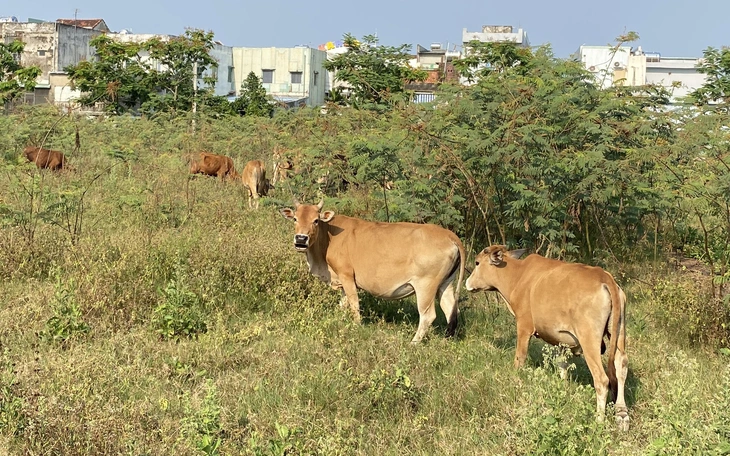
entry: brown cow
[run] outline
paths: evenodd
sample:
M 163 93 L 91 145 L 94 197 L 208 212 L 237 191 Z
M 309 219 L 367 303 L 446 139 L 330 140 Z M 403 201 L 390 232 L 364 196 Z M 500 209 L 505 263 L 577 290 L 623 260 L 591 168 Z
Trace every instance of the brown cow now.
M 294 209 L 287 208 L 280 211 L 284 217 L 295 222 L 294 246 L 297 251 L 305 253 L 311 274 L 343 293 L 340 307 L 348 305 L 356 322 L 360 321 L 358 289 L 364 290 L 379 298 L 388 299 L 400 299 L 415 293 L 420 316 L 418 329 L 411 342 L 421 342 L 436 317 L 435 298 L 439 297 L 440 305 L 447 319 L 447 336 L 452 336 L 456 331 L 458 310 L 457 305 L 459 290 L 465 267 L 465 253 L 460 239 L 451 231 L 431 224 L 372 222 L 336 214 L 332 211 L 321 212 L 323 205 L 322 201 L 317 205 L 296 204 Z
M 623 430 L 628 430 L 629 424 L 628 412 L 624 397 L 624 386 L 627 375 L 628 358 L 626 352 L 625 313 L 626 296 L 610 274 L 601 268 L 578 263 L 569 263 L 532 254 L 522 260 L 518 259 L 526 250 L 507 251 L 504 246 L 494 245 L 483 250 L 476 258 L 476 267 L 466 282 L 466 289 L 470 291 L 497 291 L 504 297 L 516 319 L 517 333 L 517 346 L 514 364 L 517 368 L 523 366 L 526 360 L 529 338 L 534 335 L 553 345 L 566 344 L 576 356 L 582 352 L 593 378 L 597 401 L 597 416 L 600 421 L 604 416 L 609 385 L 615 399 L 615 415 L 618 426 Z M 603 336 L 609 336 L 608 377 L 601 361 L 601 353 L 604 348 Z
M 237 174 L 235 171 L 233 160 L 229 157 L 221 155 L 205 152 L 201 152 L 197 161 L 193 159 L 190 168 L 190 174 L 203 174 L 211 176 L 216 176 L 222 180 L 225 178 L 236 178 Z
M 248 189 L 249 195 L 248 201 L 249 203 L 249 208 L 255 207 L 258 210 L 260 196 L 266 196 L 270 185 L 268 180 L 266 177 L 265 164 L 259 160 L 254 160 L 247 162 L 241 175 L 243 185 Z
M 27 146 L 23 152 L 28 161 L 35 163 L 38 168 L 47 168 L 53 170 L 60 170 L 67 166 L 67 160 L 65 156 L 62 152 L 33 146 Z

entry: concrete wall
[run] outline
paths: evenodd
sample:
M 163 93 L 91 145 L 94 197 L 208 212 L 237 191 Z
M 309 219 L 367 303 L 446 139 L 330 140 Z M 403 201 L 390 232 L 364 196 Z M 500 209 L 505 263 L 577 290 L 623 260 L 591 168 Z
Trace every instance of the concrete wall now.
M 216 43 L 213 49 L 211 49 L 210 54 L 218 63 L 217 69 L 212 68 L 206 71 L 205 76 L 216 76 L 216 82 L 214 88 L 215 95 L 222 96 L 228 96 L 231 92 L 236 92 L 238 88 L 235 82 L 235 77 L 233 61 L 233 48 L 231 47 Z
M 661 57 L 660 62 L 646 62 L 646 84 L 657 84 L 665 87 L 672 91 L 672 98 L 674 102 L 680 97 L 686 96 L 692 91 L 696 90 L 704 84 L 707 76 L 698 72 L 696 66 L 700 60 L 696 58 L 681 58 Z M 680 84 L 678 88 L 671 88 L 674 83 Z
M 56 24 L 57 30 L 57 49 L 56 62 L 54 67 L 54 71 L 63 71 L 68 66 L 77 64 L 83 61 L 91 60 L 95 58 L 95 49 L 89 44 L 92 39 L 102 34 L 102 32 L 79 27 L 70 26 L 61 24 Z
M 619 75 L 628 68 L 629 57 L 631 56 L 631 46 L 621 46 L 617 50 L 610 46 L 581 46 L 578 51 L 576 56 L 590 72 L 594 74 L 596 82 L 604 88 L 610 87 L 614 81 L 614 71 L 619 69 Z
M 283 100 L 294 98 L 307 98 L 306 102 L 307 106 L 320 106 L 324 104 L 324 95 L 327 83 L 326 78 L 326 73 L 323 66 L 326 56 L 326 52 L 306 47 L 284 48 L 245 48 L 233 47 L 233 61 L 236 90 L 239 94 L 241 85 L 249 73 L 253 71 L 261 79 L 263 75 L 263 70 L 273 70 L 273 82 L 262 84 L 266 91 L 276 99 Z M 302 72 L 301 83 L 292 83 L 292 72 Z
M 36 66 L 41 69 L 41 73 L 37 80 L 37 84 L 45 86 L 50 85 L 49 74 L 55 70 L 56 60 L 55 58 L 57 46 L 56 31 L 56 23 L 21 23 L 7 22 L 5 23 L 0 23 L 0 38 L 5 43 L 9 43 L 16 39 L 25 43 L 25 47 L 20 59 L 21 66 Z

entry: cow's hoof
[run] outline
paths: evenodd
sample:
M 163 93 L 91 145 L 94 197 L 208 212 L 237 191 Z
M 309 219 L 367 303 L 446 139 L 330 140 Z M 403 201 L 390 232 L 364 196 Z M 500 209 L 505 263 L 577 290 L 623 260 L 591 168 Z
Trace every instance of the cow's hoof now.
M 619 430 L 625 432 L 629 430 L 629 419 L 628 414 L 623 413 L 625 414 L 622 414 L 616 415 L 616 423 Z

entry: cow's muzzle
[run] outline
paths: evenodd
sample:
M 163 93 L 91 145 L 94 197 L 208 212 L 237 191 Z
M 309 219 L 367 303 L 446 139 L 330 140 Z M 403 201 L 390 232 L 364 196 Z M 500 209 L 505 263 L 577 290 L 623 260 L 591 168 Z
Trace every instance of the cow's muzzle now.
M 305 251 L 308 249 L 309 245 L 309 236 L 307 235 L 300 235 L 298 234 L 294 236 L 294 246 L 296 250 L 301 251 Z

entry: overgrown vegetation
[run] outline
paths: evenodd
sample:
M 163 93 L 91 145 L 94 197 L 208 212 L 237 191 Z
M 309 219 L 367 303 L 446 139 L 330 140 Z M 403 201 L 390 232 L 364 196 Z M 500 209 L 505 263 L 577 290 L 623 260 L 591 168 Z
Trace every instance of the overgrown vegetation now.
M 728 255 L 728 114 L 719 108 L 697 117 L 692 110 L 663 111 L 667 93 L 654 87 L 598 90 L 578 63 L 556 59 L 546 47 L 503 64 L 514 50 L 492 48 L 479 55 L 488 68 L 471 87 L 446 87 L 433 105 L 389 104 L 387 109 L 356 109 L 331 105 L 325 110 L 278 111 L 274 116 L 198 117 L 194 133 L 188 115 L 91 119 L 60 115 L 52 109 L 28 108 L 0 118 L 0 173 L 0 443 L 12 453 L 115 454 L 524 454 L 725 454 L 728 450 Z M 374 220 L 433 222 L 457 231 L 472 254 L 494 241 L 552 256 L 606 266 L 628 292 L 629 379 L 627 397 L 633 428 L 625 435 L 594 421 L 592 381 L 584 362 L 577 358 L 566 383 L 533 343 L 527 370 L 513 370 L 514 318 L 492 296 L 461 294 L 461 325 L 455 340 L 444 340 L 445 321 L 440 314 L 432 337 L 417 347 L 408 342 L 418 319 L 413 302 L 385 302 L 363 295 L 361 327 L 337 309 L 338 294 L 308 274 L 305 260 L 291 248 L 291 228 L 275 210 L 293 200 L 312 201 L 322 196 L 335 211 Z M 186 157 L 203 149 L 232 156 L 238 167 L 250 159 L 262 159 L 273 170 L 274 149 L 292 161 L 294 172 L 264 199 L 260 210 L 249 210 L 241 185 L 187 176 Z M 55 174 L 37 170 L 18 153 L 32 135 L 48 131 L 47 146 L 71 152 L 77 127 L 82 148 L 68 157 L 75 170 Z M 79 228 L 70 231 L 66 222 L 83 209 Z M 81 187 L 86 191 L 82 205 L 76 204 Z

